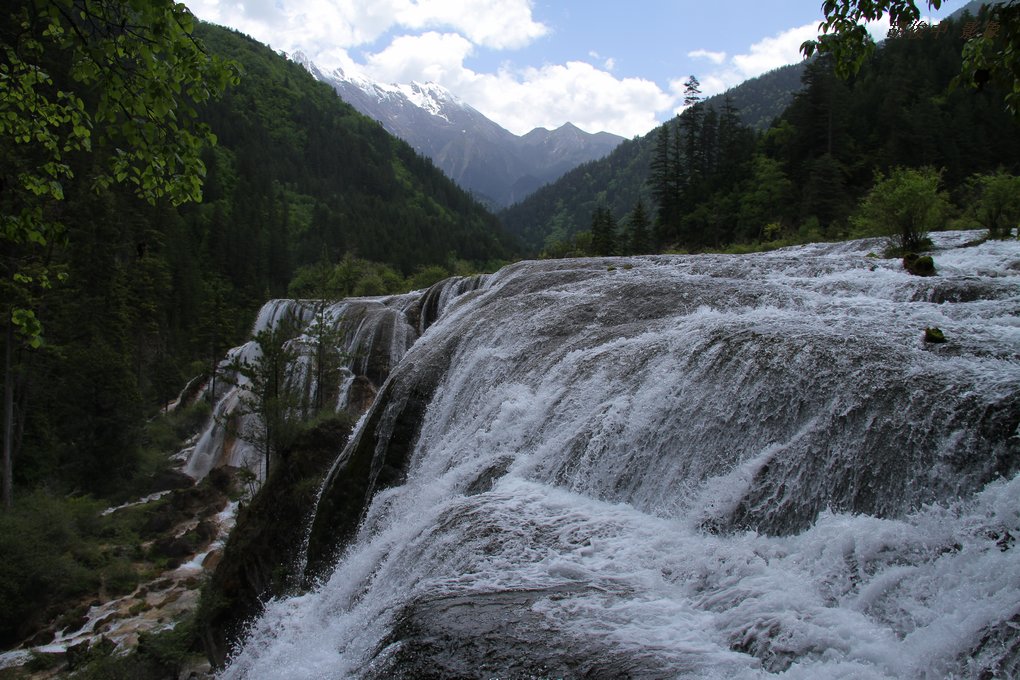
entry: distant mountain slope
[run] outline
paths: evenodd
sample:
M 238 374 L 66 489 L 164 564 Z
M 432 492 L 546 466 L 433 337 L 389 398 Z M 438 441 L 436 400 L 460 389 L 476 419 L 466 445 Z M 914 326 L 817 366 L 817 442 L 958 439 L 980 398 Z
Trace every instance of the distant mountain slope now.
M 773 127 L 748 154 L 746 145 L 736 148 L 742 155 L 711 144 L 712 134 L 718 139 L 720 117 L 687 116 L 680 144 L 674 127 L 665 151 L 656 146 L 663 128 L 633 142 L 625 163 L 623 146 L 604 160 L 587 164 L 500 215 L 507 230 L 520 236 L 532 252 L 590 227 L 596 206 L 606 206 L 622 221 L 634 208 L 637 196 L 645 196 L 645 209 L 661 219 L 659 247 L 715 247 L 762 238 L 766 230 L 795 238 L 838 236 L 851 228 L 849 218 L 874 183 L 876 172 L 887 174 L 896 167 L 940 167 L 942 183 L 949 192 L 964 195 L 968 177 L 1001 169 L 1015 175 L 1020 154 L 1020 129 L 1002 107 L 1002 92 L 992 85 L 981 89 L 947 87 L 960 72 L 960 37 L 965 24 L 946 19 L 948 30 L 927 39 L 897 38 L 886 40 L 852 80 L 845 81 L 833 75 L 830 60 L 815 60 L 804 64 L 804 84 Z M 659 170 L 654 188 L 647 183 L 654 157 Z M 711 141 L 699 147 L 699 134 Z M 795 68 L 789 66 L 780 76 L 787 77 Z
M 618 218 L 631 211 L 642 193 L 649 174 L 649 167 L 657 130 L 643 137 L 638 137 L 622 144 L 606 157 L 582 165 L 514 205 L 500 212 L 499 216 L 507 230 L 518 237 L 533 252 L 540 250 L 549 235 L 558 236 L 567 235 L 589 228 L 592 213 L 599 204 L 608 206 Z M 728 95 L 738 110 L 741 122 L 757 130 L 765 130 L 785 109 L 802 88 L 801 78 L 805 67 L 805 61 L 779 68 L 747 81 L 721 94 L 705 99 L 705 105 L 720 111 Z
M 591 217 L 597 206 L 606 205 L 618 217 L 630 211 L 642 195 L 655 142 L 654 133 L 623 142 L 605 158 L 584 164 L 570 171 L 554 183 L 544 186 L 523 201 L 500 212 L 499 216 L 508 232 L 518 237 L 530 252 L 535 253 L 542 249 L 548 237 L 560 238 L 590 228 Z
M 954 19 L 959 19 L 965 12 L 976 17 L 982 6 L 989 5 L 1004 4 L 1007 0 L 972 0 L 965 5 L 951 14 L 949 18 Z
M 522 199 L 539 187 L 556 179 L 579 164 L 603 157 L 619 144 L 624 138 L 607 133 L 589 134 L 568 123 L 555 130 L 536 129 L 523 136 L 518 136 L 503 128 L 435 83 L 381 84 L 337 70 L 326 74 L 303 55 L 298 53 L 291 58 L 304 66 L 319 80 L 332 86 L 342 98 L 362 113 L 380 122 L 389 131 L 429 158 L 459 185 L 490 206 L 502 207 Z

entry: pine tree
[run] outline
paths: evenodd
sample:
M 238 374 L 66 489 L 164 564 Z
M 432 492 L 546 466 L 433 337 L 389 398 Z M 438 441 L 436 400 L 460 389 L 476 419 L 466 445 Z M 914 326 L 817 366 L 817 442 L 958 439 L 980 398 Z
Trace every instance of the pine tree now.
M 682 178 L 682 185 L 678 202 L 680 214 L 687 214 L 691 212 L 702 197 L 702 150 L 700 144 L 704 114 L 699 80 L 692 74 L 685 83 L 684 94 L 684 110 L 679 119 L 683 134 L 682 161 L 679 147 L 677 151 L 678 177 Z M 689 229 L 681 229 L 679 235 L 681 241 L 690 241 Z M 678 131 L 677 140 L 678 147 L 680 142 L 680 135 Z
M 632 254 L 646 254 L 652 252 L 653 247 L 651 241 L 649 230 L 649 222 L 643 199 L 639 197 L 638 201 L 628 219 L 629 235 L 629 249 Z
M 592 246 L 593 254 L 600 256 L 606 256 L 614 254 L 615 240 L 615 221 L 609 208 L 600 205 L 593 214 L 591 231 L 592 235 Z
M 685 83 L 684 90 L 684 104 L 685 110 L 681 117 L 681 121 L 684 131 L 684 153 L 688 174 L 688 185 L 694 185 L 702 165 L 698 161 L 702 154 L 699 148 L 699 142 L 701 137 L 704 114 L 700 86 L 700 81 L 692 74 Z
M 656 204 L 656 227 L 660 242 L 666 240 L 666 235 L 670 230 L 668 226 L 674 224 L 676 212 L 676 181 L 675 174 L 676 168 L 673 162 L 671 151 L 672 142 L 670 133 L 671 123 L 667 122 L 660 127 L 657 134 L 654 153 L 650 166 L 650 176 L 649 181 L 652 197 Z

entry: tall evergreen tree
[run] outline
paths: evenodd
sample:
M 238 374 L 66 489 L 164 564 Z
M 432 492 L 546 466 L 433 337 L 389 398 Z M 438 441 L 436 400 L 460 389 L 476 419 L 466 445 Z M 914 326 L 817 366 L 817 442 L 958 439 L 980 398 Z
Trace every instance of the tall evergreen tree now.
M 609 208 L 600 204 L 593 213 L 591 229 L 593 254 L 600 256 L 613 255 L 615 250 L 615 221 Z
M 639 198 L 627 221 L 628 231 L 628 244 L 630 252 L 636 254 L 647 254 L 653 252 L 649 222 L 643 198 Z
M 658 239 L 662 242 L 666 240 L 670 227 L 675 221 L 677 211 L 676 168 L 672 158 L 671 121 L 661 125 L 656 134 L 655 145 L 649 171 L 649 183 L 652 197 L 656 205 L 656 213 L 655 222 Z
M 700 179 L 701 164 L 699 161 L 702 155 L 700 145 L 704 115 L 700 85 L 700 81 L 692 74 L 684 84 L 684 111 L 680 118 L 684 138 L 683 163 L 686 170 L 686 194 L 683 201 L 686 208 L 694 202 Z

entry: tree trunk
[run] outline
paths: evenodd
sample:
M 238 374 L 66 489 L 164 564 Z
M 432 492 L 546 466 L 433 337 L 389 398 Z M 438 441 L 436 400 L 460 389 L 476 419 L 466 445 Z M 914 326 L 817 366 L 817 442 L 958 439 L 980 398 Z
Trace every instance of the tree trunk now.
M 4 377 L 3 455 L 3 506 L 9 510 L 13 504 L 13 482 L 12 477 L 13 469 L 14 391 L 14 380 L 12 364 L 12 359 L 14 336 L 13 325 L 8 319 L 5 342 Z

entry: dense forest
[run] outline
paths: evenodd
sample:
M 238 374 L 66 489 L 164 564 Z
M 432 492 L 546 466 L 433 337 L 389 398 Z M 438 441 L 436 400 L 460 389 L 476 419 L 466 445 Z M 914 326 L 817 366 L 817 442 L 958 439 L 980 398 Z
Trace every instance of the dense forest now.
M 972 211 L 988 178 L 1000 172 L 1009 177 L 1020 172 L 1020 128 L 1002 106 L 1003 94 L 992 85 L 979 88 L 949 86 L 960 72 L 964 27 L 975 18 L 964 15 L 933 30 L 888 39 L 854 78 L 845 81 L 834 74 L 831 58 L 815 58 L 803 69 L 802 88 L 769 128 L 758 133 L 743 123 L 731 98 L 712 105 L 701 100 L 696 79 L 688 81 L 688 109 L 642 139 L 623 145 L 607 158 L 582 166 L 501 215 L 505 225 L 533 250 L 552 256 L 595 252 L 591 229 L 604 209 L 616 226 L 614 253 L 634 252 L 628 229 L 635 213 L 654 221 L 654 250 L 700 250 L 763 242 L 784 243 L 842 237 L 861 232 L 862 221 L 854 219 L 862 200 L 875 185 L 899 167 L 932 170 L 956 208 L 948 212 L 942 225 L 982 226 Z
M 723 93 L 706 98 L 703 102 L 706 108 L 721 110 L 729 99 L 731 106 L 735 107 L 742 123 L 756 130 L 764 130 L 771 126 L 772 122 L 782 114 L 792 101 L 794 95 L 801 90 L 803 85 L 802 79 L 807 60 L 776 68 L 761 75 L 747 80 L 729 89 Z

